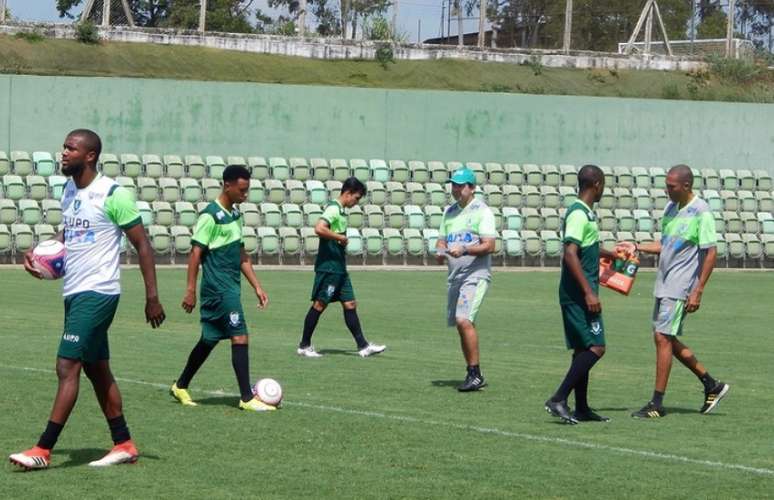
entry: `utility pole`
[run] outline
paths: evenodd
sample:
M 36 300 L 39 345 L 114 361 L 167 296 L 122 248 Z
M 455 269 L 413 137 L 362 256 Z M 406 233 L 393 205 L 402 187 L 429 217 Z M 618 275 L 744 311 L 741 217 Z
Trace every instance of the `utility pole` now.
M 458 35 L 458 47 L 461 48 L 464 46 L 463 28 L 462 7 L 462 0 L 455 0 L 456 4 L 457 13 Z
M 6 0 L 0 0 L 0 24 L 4 23 L 6 19 Z
M 696 35 L 696 25 L 695 27 L 696 19 L 696 0 L 691 0 L 691 14 L 690 29 L 691 33 L 690 44 L 690 55 L 693 56 L 694 52 L 694 46 Z
M 397 27 L 399 7 L 399 0 L 393 0 L 393 9 L 392 28 L 391 26 L 392 34 L 392 39 L 395 40 L 397 39 Z
M 734 35 L 735 17 L 735 0 L 729 0 L 729 9 L 727 19 L 728 19 L 727 28 L 726 53 L 726 58 L 732 58 L 736 57 L 733 42 Z
M 110 20 L 111 0 L 103 0 L 102 19 L 102 27 L 107 29 L 110 25 Z
M 445 12 L 446 2 L 442 1 L 441 9 L 440 34 L 440 38 L 443 39 L 445 35 L 444 36 L 445 16 Z
M 200 10 L 199 23 L 199 27 L 198 32 L 205 33 L 206 20 L 207 0 L 200 0 Z
M 487 5 L 487 0 L 479 0 L 480 6 L 479 4 L 480 10 L 479 22 L 478 45 L 479 48 L 484 48 L 485 44 L 486 35 L 485 30 L 485 25 Z
M 305 36 L 306 30 L 306 20 L 307 0 L 300 0 L 299 5 L 298 27 L 298 31 L 300 36 Z
M 421 40 L 421 19 L 422 18 L 418 19 L 417 38 L 417 43 L 422 43 Z
M 566 0 L 565 23 L 564 31 L 563 52 L 567 55 L 569 53 L 571 46 L 572 21 L 573 7 L 573 0 Z
M 450 30 L 451 22 L 452 4 L 452 0 L 448 0 L 447 19 L 447 26 L 446 37 L 450 39 L 451 37 Z

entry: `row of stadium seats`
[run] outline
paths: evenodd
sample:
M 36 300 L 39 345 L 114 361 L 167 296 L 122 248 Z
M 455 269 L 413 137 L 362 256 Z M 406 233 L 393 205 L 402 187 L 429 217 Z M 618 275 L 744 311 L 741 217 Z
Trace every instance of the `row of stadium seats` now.
M 432 182 L 443 184 L 448 181 L 450 173 L 463 166 L 462 162 L 382 160 L 312 158 L 308 161 L 304 158 L 252 157 L 232 156 L 187 156 L 144 154 L 146 155 L 103 153 L 100 160 L 100 169 L 110 177 L 127 177 L 221 179 L 223 171 L 228 165 L 242 165 L 249 169 L 253 178 L 260 180 L 343 180 L 352 175 L 363 181 Z M 558 186 L 576 187 L 578 167 L 573 165 L 531 164 L 465 162 L 475 172 L 478 184 L 507 185 Z M 706 169 L 694 169 L 695 189 L 768 191 L 774 188 L 771 175 L 763 170 Z M 35 174 L 45 177 L 59 173 L 59 154 L 54 158 L 49 152 L 36 152 L 12 151 L 10 156 L 0 150 L 0 176 L 11 173 L 23 176 Z M 659 167 L 603 167 L 608 187 L 639 188 L 665 188 L 666 170 Z

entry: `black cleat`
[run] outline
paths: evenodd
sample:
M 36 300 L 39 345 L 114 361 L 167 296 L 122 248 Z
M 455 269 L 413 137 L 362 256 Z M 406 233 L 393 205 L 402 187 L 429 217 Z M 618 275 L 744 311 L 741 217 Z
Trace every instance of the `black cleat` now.
M 597 414 L 594 410 L 589 408 L 588 410 L 580 412 L 576 410 L 573 414 L 573 418 L 579 422 L 609 422 L 611 419 L 608 417 Z
M 485 380 L 482 375 L 474 375 L 469 373 L 463 383 L 457 387 L 457 390 L 461 392 L 466 392 L 477 391 L 485 387 L 487 384 Z
M 666 416 L 666 413 L 663 407 L 656 406 L 652 401 L 649 401 L 644 407 L 637 411 L 632 413 L 631 416 L 635 418 L 650 419 L 660 418 Z
M 710 413 L 727 394 L 730 389 L 730 385 L 720 382 L 718 382 L 713 389 L 705 392 L 705 400 L 703 405 L 700 410 L 700 414 L 705 414 Z
M 572 415 L 566 401 L 555 402 L 549 399 L 545 403 L 545 410 L 551 415 L 560 419 L 564 423 L 572 425 L 578 424 L 578 420 Z

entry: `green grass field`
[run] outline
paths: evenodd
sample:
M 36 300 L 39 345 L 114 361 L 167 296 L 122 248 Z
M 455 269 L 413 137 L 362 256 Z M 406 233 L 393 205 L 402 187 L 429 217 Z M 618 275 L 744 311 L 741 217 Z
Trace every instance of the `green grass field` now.
M 703 395 L 698 381 L 683 366 L 675 366 L 665 402 L 669 415 L 660 421 L 637 421 L 628 416 L 651 396 L 655 354 L 649 334 L 653 273 L 642 273 L 630 298 L 602 291 L 609 352 L 591 374 L 591 404 L 614 419 L 609 424 L 560 425 L 543 411 L 543 402 L 560 382 L 570 358 L 564 348 L 556 295 L 556 272 L 497 273 L 479 320 L 483 370 L 490 384 L 484 392 L 460 395 L 453 387 L 465 373 L 456 333 L 444 327 L 445 275 L 440 272 L 359 271 L 352 274 L 368 339 L 390 346 L 384 355 L 369 359 L 358 358 L 338 306 L 326 311 L 313 342 L 327 356 L 316 360 L 298 358 L 294 352 L 307 306 L 312 273 L 293 271 L 259 272 L 272 301 L 268 311 L 249 310 L 247 317 L 251 330 L 251 373 L 279 379 L 286 393 L 284 408 L 270 414 L 246 414 L 236 409 L 236 388 L 227 344 L 219 347 L 191 385 L 199 408 L 177 406 L 167 392 L 198 337 L 197 318 L 180 310 L 185 270 L 159 269 L 160 289 L 169 319 L 158 332 L 145 326 L 141 280 L 137 270 L 123 271 L 124 295 L 111 331 L 112 364 L 124 396 L 125 414 L 142 455 L 139 464 L 92 471 L 86 464 L 110 448 L 109 432 L 86 379 L 82 383 L 80 400 L 58 444 L 50 471 L 18 473 L 7 463 L 2 480 L 3 498 L 225 498 L 664 498 L 758 498 L 774 496 L 774 470 L 769 413 L 772 407 L 770 314 L 771 274 L 725 272 L 713 276 L 700 311 L 687 322 L 685 340 L 714 375 L 733 385 L 731 393 L 711 416 L 697 414 Z M 0 270 L 0 336 L 2 340 L 0 414 L 2 452 L 6 455 L 33 445 L 44 427 L 55 390 L 54 357 L 63 322 L 59 283 L 35 282 L 20 270 Z M 248 307 L 253 299 L 245 292 L 243 301 Z

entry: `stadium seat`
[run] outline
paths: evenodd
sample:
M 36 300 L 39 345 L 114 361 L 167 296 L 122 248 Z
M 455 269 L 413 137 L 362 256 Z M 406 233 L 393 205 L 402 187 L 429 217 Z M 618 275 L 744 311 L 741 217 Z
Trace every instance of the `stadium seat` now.
M 764 251 L 763 246 L 761 241 L 756 234 L 742 234 L 742 240 L 745 246 L 745 258 L 752 260 L 760 260 L 763 256 Z
M 245 168 L 249 171 L 250 170 L 246 160 L 243 156 L 234 155 L 226 156 L 225 162 L 226 166 L 239 166 Z M 220 179 L 222 180 L 222 176 Z
M 368 227 L 380 229 L 384 227 L 385 223 L 385 218 L 384 213 L 381 207 L 373 204 L 369 204 L 364 206 L 364 213 Z
M 735 171 L 731 169 L 720 169 L 718 172 L 720 179 L 722 190 L 735 191 L 739 188 L 739 180 Z
M 365 226 L 365 216 L 362 207 L 357 205 L 347 209 L 348 227 L 350 227 L 359 229 Z
M 614 187 L 609 187 L 605 186 L 601 199 L 598 203 L 598 207 L 606 209 L 611 210 L 615 208 L 615 200 Z
M 635 207 L 638 209 L 650 211 L 653 207 L 653 202 L 647 189 L 640 188 L 632 188 L 632 196 L 634 199 Z
M 185 201 L 179 201 L 174 203 L 174 208 L 176 223 L 183 226 L 192 227 L 195 225 L 198 215 L 198 214 L 192 203 Z
M 634 238 L 637 244 L 646 244 L 653 243 L 655 240 L 650 232 L 642 231 L 638 231 L 634 233 Z
M 409 168 L 406 163 L 402 160 L 390 160 L 389 163 L 390 175 L 390 180 L 395 182 L 404 183 L 410 181 L 410 172 Z
M 277 228 L 282 226 L 282 214 L 277 204 L 269 202 L 260 203 L 260 209 L 261 215 L 264 225 L 273 228 Z
M 261 181 L 262 180 L 251 178 L 249 183 L 249 187 L 248 196 L 247 200 L 252 203 L 258 204 L 262 203 L 265 199 L 265 193 L 263 185 Z
M 506 177 L 506 184 L 516 186 L 521 186 L 525 183 L 525 179 L 523 170 L 520 164 L 508 163 L 503 165 Z
M 757 219 L 759 223 L 760 232 L 764 234 L 774 234 L 774 216 L 769 212 L 759 212 L 757 215 Z
M 305 158 L 295 157 L 289 159 L 290 172 L 291 178 L 304 182 L 312 178 L 311 172 L 311 168 Z
M 758 211 L 763 212 L 774 212 L 774 199 L 769 191 L 755 191 L 754 195 L 757 201 Z
M 346 159 L 331 159 L 329 163 L 332 173 L 332 179 L 342 182 L 351 176 L 351 170 L 349 165 Z
M 280 252 L 280 241 L 276 229 L 273 227 L 259 227 L 256 231 L 260 246 L 260 251 L 261 255 L 278 255 Z
M 525 207 L 539 209 L 542 205 L 542 199 L 539 188 L 535 186 L 531 185 L 526 185 L 521 188 L 521 190 Z
M 174 155 L 164 155 L 162 158 L 164 166 L 165 175 L 170 178 L 179 179 L 186 175 L 185 171 L 185 167 L 183 162 L 180 156 Z
M 425 214 L 419 206 L 413 205 L 405 205 L 403 208 L 406 221 L 406 225 L 408 228 L 419 229 L 425 229 Z
M 10 157 L 13 173 L 18 176 L 22 176 L 22 177 L 33 174 L 34 170 L 32 160 L 28 152 L 24 151 L 11 151 Z
M 34 237 L 33 232 L 29 225 L 21 223 L 19 224 L 13 223 L 15 224 L 11 224 L 11 232 L 14 243 L 14 247 L 17 253 L 22 253 L 34 247 Z
M 283 256 L 293 256 L 300 255 L 302 248 L 301 239 L 297 229 L 293 227 L 280 227 L 278 231 Z M 347 246 L 347 251 L 354 242 L 351 239 L 350 242 Z M 349 236 L 349 228 L 348 230 L 348 238 Z
M 34 166 L 34 170 L 37 175 L 45 177 L 52 175 L 56 172 L 56 166 L 53 156 L 48 152 L 33 152 L 32 157 L 32 161 Z
M 726 231 L 726 225 L 725 220 L 723 217 L 722 212 L 712 212 L 715 223 L 715 229 L 716 233 L 720 234 L 724 234 Z
M 21 223 L 30 225 L 31 226 L 38 224 L 42 221 L 42 213 L 39 205 L 36 200 L 28 199 L 22 199 L 18 201 L 18 208 L 19 210 Z
M 522 228 L 522 217 L 521 213 L 519 209 L 515 207 L 506 207 L 508 206 L 502 208 L 503 222 L 503 227 L 508 230 L 516 231 L 520 231 Z
M 720 178 L 718 174 L 714 169 L 710 168 L 701 169 L 701 174 L 704 181 L 704 185 L 705 189 L 709 189 L 717 191 L 722 188 Z
M 728 190 L 721 190 L 719 194 L 722 200 L 723 204 L 723 209 L 726 211 L 739 211 L 740 205 L 736 192 Z
M 307 201 L 306 198 L 306 189 L 302 181 L 293 179 L 289 179 L 285 181 L 285 187 L 287 195 L 287 201 L 295 204 L 300 205 Z
M 666 193 L 663 189 L 653 188 L 649 191 L 652 202 L 652 206 L 654 210 L 663 210 L 666 206 L 668 202 L 668 197 Z
M 702 193 L 701 197 L 706 201 L 709 206 L 710 210 L 715 212 L 719 212 L 724 210 L 723 200 L 722 199 L 717 191 L 712 189 L 705 189 Z
M 426 203 L 443 207 L 446 206 L 448 200 L 445 188 L 441 185 L 433 182 L 429 182 L 424 184 L 424 188 L 426 193 Z
M 388 227 L 383 230 L 383 239 L 386 249 L 387 254 L 393 256 L 399 256 L 403 255 L 404 249 L 404 242 L 403 237 L 399 230 L 395 228 Z
M 663 168 L 659 167 L 650 167 L 649 172 L 651 179 L 652 187 L 659 189 L 666 189 L 666 172 Z M 696 190 L 701 189 L 701 179 L 700 174 L 694 175 L 694 186 L 696 186 Z M 697 184 L 697 177 L 700 180 Z
M 634 209 L 635 205 L 634 198 L 632 192 L 627 188 L 621 187 L 613 188 L 613 193 L 615 200 L 616 208 L 621 209 L 625 209 L 630 210 Z
M 631 174 L 634 179 L 634 187 L 646 189 L 650 189 L 652 186 L 652 182 L 650 173 L 647 168 L 636 166 L 631 168 Z
M 600 166 L 599 168 L 601 169 L 605 177 L 605 185 L 607 189 L 611 189 L 616 186 L 616 179 L 612 168 L 608 166 Z
M 424 162 L 416 160 L 412 160 L 408 162 L 408 167 L 411 181 L 421 183 L 425 183 L 431 180 L 434 182 L 444 184 L 448 178 L 448 173 L 444 164 L 438 161 L 430 161 L 426 166 Z
M 618 231 L 617 225 L 617 221 L 614 214 L 611 209 L 600 208 L 597 210 L 597 214 L 599 222 L 599 229 L 603 231 L 614 232 Z
M 247 164 L 251 174 L 251 178 L 263 181 L 270 178 L 269 166 L 264 157 L 254 156 L 247 158 Z
M 49 240 L 55 237 L 57 232 L 55 228 L 50 224 L 41 223 L 34 225 L 33 230 L 34 235 L 36 240 L 38 244 L 45 241 Z
M 739 216 L 741 220 L 743 227 L 743 232 L 745 233 L 756 234 L 760 232 L 760 225 L 757 218 L 756 214 L 751 212 L 740 212 Z
M 764 256 L 769 260 L 774 259 L 774 235 L 770 234 L 762 234 L 761 237 L 761 242 L 763 246 Z M 3 232 L 2 225 L 0 225 L 0 252 L 3 252 L 2 247 Z
M 249 202 L 244 202 L 239 205 L 239 210 L 243 219 L 243 226 L 257 227 L 261 225 L 261 221 L 260 212 L 257 205 L 253 203 Z M 188 226 L 191 224 L 181 224 Z
M 500 186 L 506 183 L 506 176 L 505 171 L 503 167 L 500 163 L 492 162 L 488 162 L 484 164 L 484 167 L 489 184 Z
M 28 198 L 40 201 L 49 197 L 49 186 L 44 177 L 39 175 L 30 175 L 26 177 L 26 182 L 28 194 Z
M 532 230 L 523 230 L 521 233 L 521 239 L 523 243 L 524 251 L 526 254 L 532 257 L 537 257 L 541 256 L 543 251 L 541 239 L 538 235 L 538 233 Z
M 552 186 L 544 185 L 540 187 L 540 193 L 542 200 L 542 207 L 552 208 L 557 209 L 561 207 L 561 201 L 559 193 L 556 186 Z
M 484 167 L 481 163 L 477 162 L 466 162 L 465 165 L 467 168 L 474 172 L 475 177 L 477 185 L 481 186 L 487 183 L 487 178 L 486 171 Z M 453 171 L 450 168 L 450 175 Z M 447 163 L 447 168 L 449 167 Z
M 139 157 L 135 154 L 126 153 L 120 155 L 120 159 L 122 171 L 123 175 L 128 177 L 135 178 L 142 176 L 142 164 Z
M 738 180 L 738 189 L 744 190 L 751 191 L 755 190 L 757 185 L 756 178 L 750 170 L 744 169 L 738 169 L 735 173 Z
M 637 241 L 635 236 L 632 232 L 628 231 L 619 231 L 615 236 L 617 241 L 633 242 Z
M 186 155 L 185 158 L 185 164 L 187 172 L 187 176 L 194 179 L 203 179 L 206 175 L 206 167 L 204 162 L 200 156 L 196 155 Z
M 391 173 L 390 169 L 385 161 L 381 159 L 370 159 L 369 162 L 370 176 L 374 181 L 382 183 L 386 182 L 391 180 Z
M 304 220 L 303 213 L 299 205 L 292 203 L 285 203 L 281 205 L 282 216 L 285 222 L 285 226 L 295 228 L 301 228 L 304 224 Z
M 386 190 L 382 181 L 369 181 L 366 183 L 367 193 L 367 197 L 371 204 L 382 206 L 387 202 Z
M 317 254 L 319 246 L 319 237 L 317 236 L 313 227 L 305 227 L 300 229 L 300 234 L 302 242 L 303 250 L 304 255 L 312 256 Z
M 772 177 L 767 171 L 763 170 L 755 170 L 753 173 L 756 183 L 755 189 L 763 191 L 770 191 L 774 187 L 772 181 Z
M 630 210 L 626 209 L 619 208 L 614 210 L 614 216 L 617 221 L 619 231 L 634 232 L 635 230 L 635 220 Z
M 266 195 L 266 199 L 269 203 L 280 204 L 285 202 L 285 193 L 286 195 L 285 187 L 280 180 L 274 179 L 267 179 L 264 181 L 264 187 Z
M 543 185 L 557 187 L 562 184 L 562 179 L 561 174 L 559 169 L 556 165 L 550 164 L 541 165 L 541 172 L 543 176 Z
M 502 190 L 504 201 L 504 206 L 517 208 L 523 206 L 523 196 L 520 187 L 508 184 L 503 186 Z
M 41 201 L 41 208 L 43 212 L 45 222 L 50 225 L 57 226 L 62 223 L 62 210 L 60 202 L 58 199 L 46 199 Z
M 610 231 L 599 231 L 599 236 L 600 246 L 605 249 L 611 251 L 613 250 L 617 242 L 616 236 Z
M 242 238 L 245 252 L 249 255 L 254 255 L 258 250 L 258 240 L 255 228 L 248 226 L 242 226 Z
M 148 227 L 154 223 L 154 216 L 153 212 L 149 203 L 144 201 L 137 201 L 136 206 L 141 218 L 143 226 Z
M 654 224 L 649 212 L 646 210 L 638 209 L 633 210 L 633 215 L 636 225 L 636 230 L 642 232 L 646 232 L 650 233 L 655 229 Z
M 388 196 L 389 203 L 395 205 L 404 205 L 407 201 L 407 196 L 406 191 L 403 184 L 391 181 L 386 183 L 386 188 Z
M 100 154 L 99 167 L 102 173 L 106 176 L 114 179 L 121 175 L 121 166 L 120 162 L 118 158 L 115 154 L 107 153 Z
M 542 221 L 538 209 L 530 207 L 524 207 L 521 211 L 523 225 L 526 230 L 537 231 L 541 229 Z
M 123 176 L 115 177 L 115 180 L 120 186 L 129 191 L 132 196 L 136 199 L 137 197 L 137 188 L 134 179 L 127 177 Z
M 725 260 L 728 256 L 728 245 L 726 241 L 722 235 L 718 235 L 718 241 L 716 242 L 717 258 Z
M 552 208 L 540 208 L 540 215 L 542 222 L 541 227 L 545 230 L 555 231 L 559 231 L 561 222 L 559 215 L 556 209 Z
M 350 159 L 349 166 L 351 171 L 351 175 L 359 180 L 364 183 L 370 180 L 370 168 L 366 160 L 362 159 Z
M 171 240 L 170 235 L 166 226 L 157 225 L 153 225 L 147 228 L 150 239 L 151 245 L 155 253 L 160 255 L 169 254 L 171 247 Z
M 571 206 L 577 199 L 577 195 L 575 189 L 571 187 L 567 186 L 561 186 L 558 188 L 562 207 L 567 208 Z
M 144 177 L 139 177 L 137 180 L 137 186 L 139 193 L 139 200 L 150 202 L 156 201 L 159 196 L 159 188 L 155 179 Z
M 178 202 L 181 198 L 180 189 L 176 178 L 163 177 L 158 180 L 159 188 L 161 192 L 161 199 L 170 203 Z
M 202 212 L 208 208 L 209 202 L 205 201 L 197 201 L 195 205 L 197 214 L 201 213 Z
M 5 151 L 0 150 L 0 177 L 9 174 L 11 171 L 10 161 L 8 156 Z M 7 230 L 7 226 L 5 229 Z M 10 235 L 10 231 L 8 234 Z
M 205 157 L 207 172 L 207 176 L 212 179 L 218 180 L 222 180 L 224 171 L 226 166 L 224 161 L 221 156 L 214 155 L 210 155 Z
M 8 174 L 3 176 L 2 183 L 5 193 L 5 197 L 12 200 L 19 200 L 26 197 L 26 187 L 21 176 L 13 174 Z
M 749 212 L 758 212 L 758 205 L 757 200 L 751 191 L 744 190 L 740 190 L 737 192 L 737 196 L 739 199 L 739 205 L 740 211 Z
M 312 173 L 313 179 L 319 181 L 324 182 L 332 179 L 332 171 L 326 159 L 322 158 L 310 158 L 310 165 L 312 169 Z
M 302 210 L 306 226 L 314 227 L 322 214 L 323 211 L 320 205 L 313 203 L 307 203 L 302 206 Z
M 729 211 L 723 211 L 722 215 L 725 222 L 726 231 L 729 233 L 743 233 L 743 225 L 742 221 L 737 212 Z
M 384 210 L 384 214 L 386 222 L 386 228 L 398 229 L 402 229 L 405 225 L 405 217 L 403 211 L 400 206 L 394 205 L 385 205 Z
M 562 244 L 558 235 L 555 231 L 543 230 L 540 233 L 540 237 L 543 247 L 545 257 L 554 258 L 561 256 L 562 248 Z
M 324 186 L 327 193 L 327 200 L 330 201 L 336 200 L 339 196 L 341 192 L 342 182 L 336 180 L 332 180 L 325 181 Z
M 403 230 L 403 237 L 407 254 L 416 257 L 421 257 L 425 255 L 425 241 L 419 229 L 411 228 L 407 228 Z
M 307 193 L 307 198 L 309 202 L 319 205 L 325 205 L 328 200 L 328 196 L 326 188 L 322 181 L 311 179 L 306 181 L 305 185 Z
M 630 169 L 626 166 L 614 166 L 613 169 L 613 173 L 616 179 L 615 187 L 624 187 L 630 189 L 634 187 L 634 178 Z
M 436 253 L 437 242 L 439 237 L 439 230 L 432 228 L 427 228 L 422 231 L 422 236 L 424 240 L 426 250 L 426 254 L 434 256 Z
M 362 229 L 361 235 L 365 252 L 369 255 L 382 255 L 383 251 L 383 240 L 381 234 L 378 229 L 371 227 L 367 227 Z
M 482 187 L 487 206 L 488 205 L 491 207 L 502 207 L 504 199 L 502 192 L 499 186 L 491 184 L 487 184 Z M 444 203 L 438 203 L 438 205 L 442 205 Z M 431 202 L 435 202 L 432 199 Z
M 466 166 L 465 165 L 464 163 L 459 161 L 448 161 L 445 166 L 447 171 L 450 177 L 455 171 L 456 171 Z
M 426 205 L 423 209 L 425 217 L 427 227 L 437 229 L 440 227 L 443 217 L 444 212 L 440 206 L 432 205 Z
M 290 178 L 291 174 L 290 167 L 285 158 L 279 157 L 270 157 L 269 160 L 269 174 L 272 179 L 280 181 L 284 181 Z
M 164 166 L 159 156 L 154 154 L 145 154 L 141 156 L 142 162 L 144 168 L 145 176 L 153 178 L 159 178 L 164 176 Z
M 163 201 L 153 201 L 151 205 L 155 225 L 158 225 L 168 227 L 174 225 L 175 221 L 175 214 L 170 203 Z
M 189 254 L 192 248 L 192 237 L 190 229 L 185 226 L 172 226 L 170 229 L 170 234 L 175 252 L 179 254 Z
M 576 189 L 578 184 L 577 178 L 578 174 L 578 169 L 573 165 L 563 164 L 559 165 L 559 169 L 561 177 L 561 185 L 572 189 Z
M 527 185 L 538 187 L 543 185 L 543 175 L 541 170 L 539 166 L 535 164 L 523 164 L 522 169 L 524 176 L 524 180 Z

